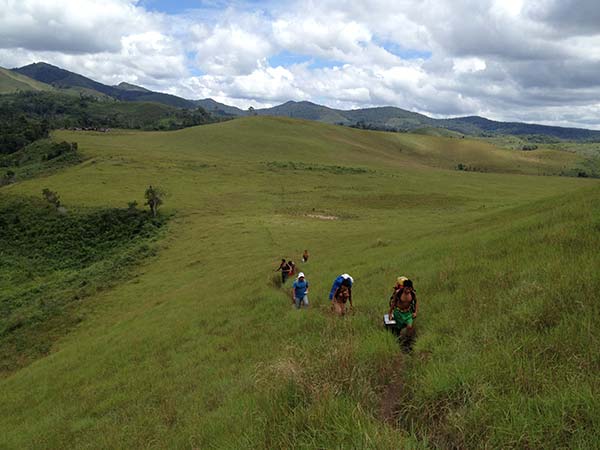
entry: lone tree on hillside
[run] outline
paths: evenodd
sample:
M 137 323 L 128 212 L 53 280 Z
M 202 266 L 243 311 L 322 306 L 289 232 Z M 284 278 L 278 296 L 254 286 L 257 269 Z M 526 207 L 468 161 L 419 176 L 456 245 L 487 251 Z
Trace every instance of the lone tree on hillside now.
M 60 199 L 58 193 L 55 192 L 48 189 L 49 188 L 44 188 L 42 192 L 42 194 L 45 200 L 49 203 L 54 206 L 58 209 L 60 206 Z
M 148 205 L 154 217 L 156 217 L 158 213 L 159 206 L 163 203 L 163 199 L 166 193 L 161 189 L 157 187 L 149 186 L 145 192 L 146 205 Z

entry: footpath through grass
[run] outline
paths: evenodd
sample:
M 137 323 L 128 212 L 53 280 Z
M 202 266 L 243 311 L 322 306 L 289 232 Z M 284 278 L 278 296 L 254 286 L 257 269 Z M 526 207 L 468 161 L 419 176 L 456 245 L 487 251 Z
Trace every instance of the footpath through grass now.
M 483 447 L 592 446 L 598 439 L 598 324 L 598 278 L 599 185 L 592 180 L 494 173 L 518 160 L 522 173 L 537 173 L 537 162 L 512 151 L 477 154 L 475 142 L 461 148 L 459 140 L 368 132 L 286 119 L 251 118 L 171 133 L 57 133 L 56 140 L 77 141 L 87 161 L 42 180 L 30 180 L 1 188 L 5 196 L 36 195 L 44 186 L 59 192 L 64 202 L 89 207 L 115 207 L 140 198 L 147 184 L 160 185 L 169 193 L 164 212 L 175 214 L 156 256 L 140 266 L 129 279 L 88 299 L 93 305 L 77 328 L 52 347 L 51 353 L 0 382 L 0 448 L 110 447 L 195 448 L 340 448 Z M 417 342 L 412 356 L 402 356 L 397 345 L 380 325 L 394 279 L 400 274 L 413 277 L 421 302 Z M 293 310 L 288 291 L 272 287 L 273 270 L 282 256 L 298 260 L 306 247 L 312 259 L 301 267 L 310 282 L 310 310 Z M 354 275 L 356 313 L 341 320 L 330 316 L 326 297 L 332 280 L 343 271 Z M 457 151 L 463 163 L 489 167 L 489 173 L 451 171 Z M 394 391 L 391 423 L 381 417 L 382 396 Z M 438 157 L 427 154 L 431 138 L 439 145 Z M 389 382 L 404 382 L 400 390 L 389 389 Z M 444 141 L 453 141 L 446 156 L 442 151 Z

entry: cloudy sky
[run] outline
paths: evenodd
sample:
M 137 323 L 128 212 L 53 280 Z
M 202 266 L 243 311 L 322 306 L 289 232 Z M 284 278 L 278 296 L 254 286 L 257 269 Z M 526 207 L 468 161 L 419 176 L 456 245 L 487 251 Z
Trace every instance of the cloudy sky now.
M 307 100 L 343 109 L 372 106 L 391 105 L 439 117 L 479 114 L 496 120 L 513 120 L 600 129 L 600 0 L 298 0 L 282 1 L 236 0 L 0 0 L 0 66 L 12 68 L 43 60 L 110 85 L 124 81 L 194 99 L 209 97 L 244 108 L 268 106 L 291 100 Z

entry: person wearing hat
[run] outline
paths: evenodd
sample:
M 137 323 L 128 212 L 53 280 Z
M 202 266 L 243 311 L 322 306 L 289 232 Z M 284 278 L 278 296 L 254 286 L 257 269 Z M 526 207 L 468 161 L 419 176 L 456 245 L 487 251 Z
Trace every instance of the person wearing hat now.
M 418 308 L 416 295 L 414 290 L 412 281 L 407 279 L 403 283 L 403 287 L 395 291 L 395 292 L 392 298 L 389 313 L 389 317 L 394 319 L 396 323 L 394 329 L 394 333 L 400 336 L 400 332 L 405 328 L 407 338 L 406 342 L 407 346 L 410 346 L 414 333 L 413 321 L 417 316 L 417 312 Z
M 297 309 L 300 309 L 303 303 L 305 307 L 309 306 L 308 296 L 307 298 L 309 284 L 305 277 L 304 273 L 300 272 L 296 281 L 294 281 L 292 289 L 292 297 L 294 302 Z
M 395 285 L 394 285 L 392 294 L 390 297 L 389 305 L 391 306 L 393 301 L 394 296 L 397 291 L 403 287 L 404 281 L 408 280 L 408 278 L 404 276 L 399 276 L 396 281 Z
M 345 313 L 345 304 L 348 300 L 351 308 L 353 308 L 352 299 L 352 294 L 353 278 L 348 274 L 346 273 L 339 276 L 334 280 L 329 296 L 329 300 L 332 301 L 332 307 L 337 312 L 342 314 Z

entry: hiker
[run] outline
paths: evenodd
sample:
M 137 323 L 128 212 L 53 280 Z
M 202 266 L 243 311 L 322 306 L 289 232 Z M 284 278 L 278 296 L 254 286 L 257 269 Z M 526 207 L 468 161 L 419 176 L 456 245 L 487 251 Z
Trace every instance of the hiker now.
M 289 275 L 290 270 L 290 266 L 289 265 L 283 257 L 279 266 L 275 271 L 277 271 L 281 270 L 282 282 L 284 285 Z
M 308 250 L 305 249 L 302 256 L 302 262 L 305 263 L 308 261 L 309 255 Z
M 396 323 L 392 331 L 400 338 L 401 331 L 406 327 L 406 337 L 405 344 L 409 350 L 414 334 L 413 320 L 417 317 L 418 307 L 417 300 L 412 281 L 408 279 L 403 282 L 403 287 L 396 290 L 391 301 L 389 313 L 389 319 L 393 318 Z
M 300 272 L 296 281 L 294 281 L 292 289 L 292 297 L 294 302 L 297 309 L 300 309 L 303 303 L 305 307 L 309 306 L 308 296 L 307 298 L 309 284 L 305 277 L 304 273 Z
M 347 285 L 342 285 L 336 289 L 334 296 L 332 300 L 332 311 L 336 314 L 342 316 L 346 314 L 346 303 L 349 302 L 352 310 L 351 290 Z
M 390 307 L 391 307 L 393 300 L 396 291 L 402 288 L 404 283 L 408 278 L 404 276 L 399 276 L 397 279 L 393 288 L 392 294 L 391 294 L 389 303 Z
M 296 266 L 294 262 L 290 260 L 288 261 L 289 271 L 289 276 L 293 276 L 295 274 Z
M 335 279 L 330 292 L 329 296 L 329 300 L 335 303 L 334 301 L 338 296 L 339 291 L 343 286 L 345 292 L 338 297 L 342 298 L 342 299 L 346 298 L 350 303 L 350 307 L 353 308 L 352 301 L 352 294 L 353 278 L 348 274 L 346 273 L 339 276 Z M 343 301 L 344 305 L 344 312 L 345 310 L 345 305 L 346 301 Z M 332 304 L 332 308 L 336 306 Z

